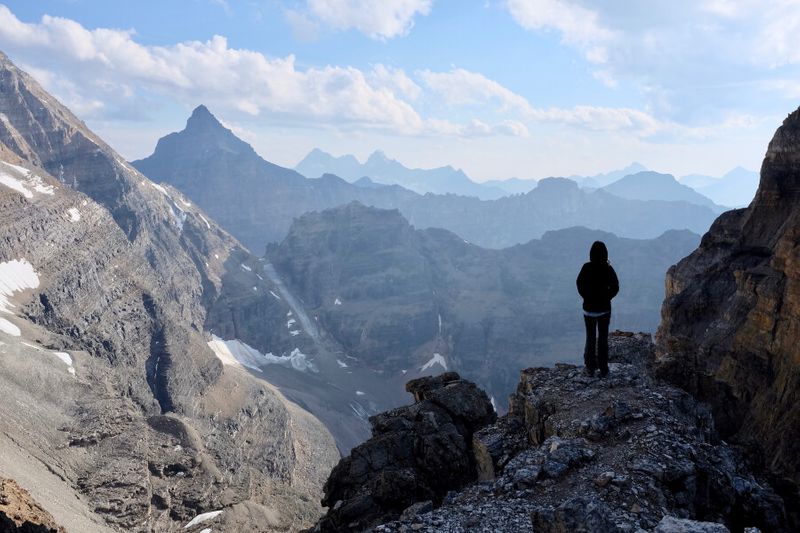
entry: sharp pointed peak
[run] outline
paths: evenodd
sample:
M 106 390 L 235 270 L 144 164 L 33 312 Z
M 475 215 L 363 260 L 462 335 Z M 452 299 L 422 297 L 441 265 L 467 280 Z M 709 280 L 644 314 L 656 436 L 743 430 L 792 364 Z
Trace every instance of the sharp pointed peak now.
M 210 111 L 205 105 L 201 104 L 196 107 L 193 111 L 187 122 L 187 129 L 192 127 L 213 125 L 211 126 L 218 126 L 224 128 L 222 124 Z

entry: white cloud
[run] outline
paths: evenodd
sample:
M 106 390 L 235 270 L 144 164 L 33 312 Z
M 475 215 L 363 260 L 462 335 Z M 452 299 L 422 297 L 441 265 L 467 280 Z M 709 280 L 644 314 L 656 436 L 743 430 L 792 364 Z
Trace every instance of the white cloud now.
M 449 120 L 424 117 L 412 104 L 422 93 L 422 88 L 401 69 L 379 64 L 367 72 L 353 67 L 330 66 L 298 68 L 294 56 L 271 58 L 254 51 L 230 48 L 225 37 L 215 36 L 207 41 L 189 41 L 167 46 L 146 46 L 138 43 L 132 30 L 97 29 L 89 30 L 72 20 L 45 16 L 40 23 L 23 23 L 5 6 L 0 5 L 0 47 L 18 53 L 35 77 L 81 115 L 106 120 L 116 115 L 130 117 L 145 106 L 149 94 L 175 99 L 190 107 L 202 102 L 224 115 L 232 114 L 245 121 L 250 117 L 268 116 L 272 123 L 291 126 L 324 125 L 346 130 L 358 129 L 381 130 L 403 135 L 450 135 L 461 137 L 492 135 L 527 135 L 524 124 L 500 119 L 493 125 L 473 117 L 460 124 Z
M 429 70 L 419 71 L 418 75 L 430 90 L 437 94 L 447 103 L 451 105 L 463 105 L 495 101 L 499 103 L 502 110 L 514 110 L 526 112 L 530 111 L 530 106 L 526 99 L 503 86 L 497 82 L 488 78 L 482 74 L 465 70 L 460 68 L 456 68 L 448 72 L 433 72 Z
M 595 63 L 604 63 L 608 57 L 605 46 L 614 36 L 613 32 L 600 24 L 598 15 L 595 11 L 568 0 L 507 0 L 507 8 L 514 18 L 522 27 L 532 30 L 544 30 L 553 29 L 559 31 L 565 42 L 578 46 L 585 51 L 587 59 Z
M 416 15 L 427 15 L 430 11 L 433 0 L 307 0 L 307 9 L 309 14 L 321 22 L 335 29 L 342 30 L 354 29 L 363 33 L 374 39 L 384 40 L 406 35 L 413 26 Z
M 505 0 L 505 7 L 520 26 L 538 35 L 548 30 L 558 33 L 562 42 L 580 52 L 589 64 L 585 67 L 598 81 L 611 88 L 624 87 L 638 91 L 645 100 L 646 110 L 663 120 L 699 125 L 704 122 L 722 121 L 729 114 L 742 108 L 765 113 L 767 106 L 753 93 L 753 86 L 775 79 L 800 78 L 800 49 L 797 45 L 797 36 L 800 32 L 800 0 L 657 0 L 646 2 L 620 2 L 613 0 Z
M 377 87 L 381 87 L 387 90 L 398 93 L 412 100 L 416 100 L 421 95 L 422 91 L 421 87 L 415 82 L 401 69 L 381 64 L 377 64 L 369 74 L 368 78 L 373 85 Z

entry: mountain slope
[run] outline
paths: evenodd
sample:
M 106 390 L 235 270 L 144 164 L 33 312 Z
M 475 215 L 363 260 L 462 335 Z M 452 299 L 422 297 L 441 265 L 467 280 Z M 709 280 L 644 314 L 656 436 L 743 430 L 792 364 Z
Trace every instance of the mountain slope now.
M 680 183 L 671 175 L 649 171 L 645 171 L 626 176 L 602 188 L 601 190 L 628 199 L 647 200 L 683 201 L 708 207 L 717 212 L 721 212 L 724 208 L 715 204 L 712 200 L 704 196 L 688 186 Z
M 663 320 L 658 333 L 662 371 L 664 375 L 712 405 L 723 437 L 741 442 L 760 452 L 755 457 L 778 474 L 800 482 L 800 387 L 800 365 L 797 358 L 797 341 L 800 330 L 800 293 L 797 244 L 800 239 L 800 203 L 800 109 L 788 116 L 771 140 L 761 168 L 761 181 L 755 198 L 748 208 L 729 211 L 718 218 L 698 249 L 669 271 L 667 279 L 667 296 L 662 309 Z
M 160 140 L 154 155 L 133 164 L 151 178 L 172 184 L 207 212 L 234 236 L 256 253 L 260 253 L 266 244 L 279 242 L 285 237 L 294 218 L 310 211 L 317 211 L 356 201 L 379 208 L 397 209 L 417 228 L 437 227 L 447 229 L 480 246 L 502 248 L 541 237 L 546 231 L 579 225 L 612 232 L 620 236 L 636 238 L 654 238 L 671 229 L 686 229 L 702 235 L 716 215 L 711 209 L 685 202 L 645 201 L 624 199 L 600 191 L 593 193 L 582 190 L 572 181 L 563 179 L 543 179 L 530 193 L 488 201 L 456 195 L 418 194 L 398 186 L 365 187 L 349 183 L 333 175 L 326 175 L 316 179 L 305 179 L 296 172 L 273 165 L 260 158 L 249 146 L 237 139 L 202 107 L 195 112 L 203 120 L 190 119 L 183 131 Z
M 0 473 L 22 484 L 60 522 L 77 531 L 104 530 L 103 522 L 124 530 L 181 530 L 196 514 L 222 509 L 214 523 L 239 528 L 269 515 L 266 529 L 289 529 L 314 519 L 318 507 L 313 503 L 326 468 L 337 456 L 331 437 L 318 422 L 295 407 L 266 382 L 219 358 L 209 347 L 204 327 L 209 313 L 231 299 L 249 297 L 225 281 L 240 272 L 242 262 L 258 261 L 176 190 L 154 184 L 131 167 L 25 73 L 0 54 L 0 274 L 0 390 L 5 401 L 0 406 Z M 246 287 L 249 294 L 266 293 L 275 286 L 267 281 Z M 287 307 L 275 305 L 269 313 L 284 316 Z M 317 463 L 304 464 L 308 455 L 317 457 Z

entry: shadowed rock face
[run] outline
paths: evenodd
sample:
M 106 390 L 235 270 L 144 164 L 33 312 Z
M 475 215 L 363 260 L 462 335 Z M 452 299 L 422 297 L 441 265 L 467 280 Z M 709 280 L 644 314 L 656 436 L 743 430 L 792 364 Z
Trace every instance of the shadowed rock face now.
M 347 353 L 372 369 L 409 378 L 425 373 L 454 370 L 479 383 L 502 404 L 506 392 L 515 386 L 517 369 L 531 364 L 549 364 L 558 360 L 580 361 L 584 340 L 584 326 L 574 281 L 594 239 L 606 241 L 622 284 L 621 294 L 614 302 L 613 327 L 654 332 L 658 322 L 658 306 L 663 298 L 663 272 L 697 245 L 698 237 L 688 232 L 669 232 L 657 239 L 645 241 L 618 238 L 606 233 L 579 228 L 550 232 L 541 239 L 503 250 L 483 249 L 445 230 L 415 230 L 397 210 L 382 210 L 354 203 L 338 208 L 304 215 L 295 222 L 286 240 L 268 251 L 268 257 L 326 331 L 340 343 Z
M 497 418 L 486 394 L 472 383 L 461 380 L 458 374 L 450 372 L 435 378 L 421 378 L 408 383 L 407 390 L 414 395 L 416 403 L 374 416 L 370 419 L 373 435 L 368 441 L 356 448 L 334 468 L 326 485 L 322 503 L 330 509 L 313 531 L 330 532 L 360 531 L 398 517 L 404 509 L 415 502 L 429 500 L 438 504 L 449 490 L 457 489 L 476 477 L 476 468 L 471 449 L 472 435 L 479 429 L 493 422 Z
M 799 110 L 789 115 L 772 139 L 762 165 L 760 186 L 753 202 L 748 208 L 725 213 L 717 219 L 697 250 L 670 270 L 667 277 L 667 296 L 662 309 L 663 320 L 658 335 L 662 375 L 711 404 L 722 434 L 760 450 L 764 463 L 776 473 L 800 482 L 800 362 L 796 343 L 800 335 L 800 157 L 800 114 Z

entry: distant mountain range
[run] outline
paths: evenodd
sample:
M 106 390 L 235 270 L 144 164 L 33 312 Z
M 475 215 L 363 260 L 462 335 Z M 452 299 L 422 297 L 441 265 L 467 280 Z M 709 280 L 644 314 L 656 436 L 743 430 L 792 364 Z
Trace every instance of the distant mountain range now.
M 353 155 L 334 156 L 319 149 L 314 149 L 295 167 L 296 171 L 309 178 L 332 174 L 361 186 L 373 187 L 377 184 L 398 185 L 417 193 L 452 194 L 476 197 L 487 201 L 515 194 L 525 194 L 535 189 L 539 180 L 518 178 L 498 179 L 481 182 L 474 181 L 461 170 L 448 166 L 431 169 L 412 169 L 395 160 L 389 158 L 381 151 L 374 151 L 363 164 Z M 623 168 L 590 176 L 573 175 L 566 177 L 577 183 L 582 188 L 593 190 L 602 188 L 611 193 L 628 191 L 626 198 L 656 200 L 680 199 L 701 205 L 731 207 L 747 205 L 752 199 L 758 184 L 758 173 L 738 167 L 720 177 L 697 174 L 686 175 L 675 181 L 694 190 L 705 198 L 680 189 L 671 184 L 667 190 L 664 179 L 655 176 L 672 176 L 651 172 L 650 180 L 636 184 L 636 193 L 628 188 L 634 186 L 630 180 L 613 188 L 609 186 L 629 176 L 650 171 L 637 161 Z
M 540 179 L 535 189 L 525 194 L 484 201 L 475 197 L 432 194 L 421 195 L 397 185 L 376 185 L 374 180 L 350 183 L 330 173 L 314 179 L 306 178 L 296 171 L 275 165 L 263 159 L 247 144 L 222 125 L 205 107 L 200 106 L 193 113 L 183 131 L 159 139 L 154 155 L 132 163 L 139 170 L 153 179 L 171 184 L 192 199 L 237 238 L 256 253 L 260 253 L 266 244 L 279 242 L 286 236 L 293 219 L 305 213 L 357 201 L 375 207 L 397 209 L 417 228 L 444 228 L 475 244 L 492 248 L 502 248 L 541 237 L 546 231 L 574 226 L 581 226 L 608 231 L 623 237 L 654 238 L 671 229 L 686 229 L 702 235 L 717 215 L 712 208 L 684 201 L 626 199 L 601 190 L 593 192 L 580 189 L 574 181 L 562 178 Z
M 381 151 L 374 151 L 363 164 L 352 155 L 334 156 L 318 149 L 314 149 L 295 167 L 296 171 L 309 178 L 315 178 L 328 174 L 333 174 L 350 182 L 355 182 L 363 177 L 368 177 L 372 182 L 382 184 L 395 184 L 420 194 L 432 193 L 439 194 L 454 194 L 477 197 L 483 199 L 495 199 L 508 194 L 503 189 L 483 183 L 474 182 L 462 171 L 449 166 L 430 169 L 411 169 L 397 161 L 389 158 Z
M 601 190 L 623 198 L 639 200 L 652 200 L 683 201 L 694 204 L 706 206 L 719 213 L 727 209 L 716 204 L 712 200 L 686 185 L 679 183 L 674 176 L 650 171 L 644 171 L 629 175 L 601 188 Z
M 759 172 L 737 167 L 719 178 L 703 175 L 695 174 L 682 177 L 680 181 L 708 197 L 718 204 L 730 207 L 741 207 L 749 205 L 753 199 L 759 184 Z

